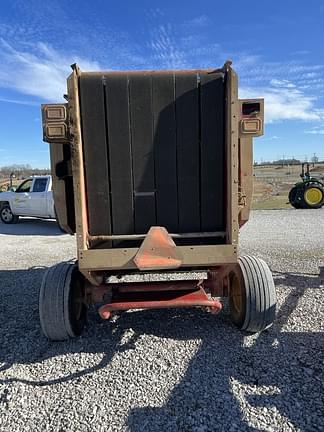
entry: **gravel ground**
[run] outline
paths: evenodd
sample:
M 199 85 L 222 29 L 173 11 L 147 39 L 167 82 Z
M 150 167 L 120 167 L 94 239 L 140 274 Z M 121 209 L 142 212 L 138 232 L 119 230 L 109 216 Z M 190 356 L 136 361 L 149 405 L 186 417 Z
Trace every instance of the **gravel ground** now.
M 26 220 L 15 226 L 0 225 L 0 431 L 7 431 L 198 431 L 324 431 L 324 352 L 324 255 L 323 210 L 256 211 L 241 233 L 241 252 L 257 255 L 268 262 L 274 274 L 278 297 L 278 314 L 275 326 L 259 335 L 246 335 L 234 328 L 225 313 L 215 316 L 199 310 L 140 311 L 123 313 L 108 322 L 102 322 L 94 310 L 90 311 L 88 328 L 81 338 L 69 342 L 49 343 L 40 333 L 37 304 L 38 289 L 46 267 L 60 261 L 72 258 L 75 253 L 74 238 L 59 233 L 53 222 Z

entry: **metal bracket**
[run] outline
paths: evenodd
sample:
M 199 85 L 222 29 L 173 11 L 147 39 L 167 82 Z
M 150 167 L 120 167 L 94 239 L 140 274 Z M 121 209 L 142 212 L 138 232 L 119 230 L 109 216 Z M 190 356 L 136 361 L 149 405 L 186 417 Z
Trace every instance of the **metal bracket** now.
M 182 257 L 172 238 L 164 227 L 151 227 L 148 233 L 138 251 L 134 259 L 134 262 L 139 270 L 145 270 L 164 269 L 173 268 L 177 268 L 181 266 L 182 261 Z

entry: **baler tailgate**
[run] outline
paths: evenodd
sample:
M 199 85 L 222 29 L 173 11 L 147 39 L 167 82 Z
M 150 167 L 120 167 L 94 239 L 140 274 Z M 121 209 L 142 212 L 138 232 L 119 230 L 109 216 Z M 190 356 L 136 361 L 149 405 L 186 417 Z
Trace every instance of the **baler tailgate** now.
M 225 81 L 223 72 L 191 71 L 182 71 L 136 73 L 118 72 L 99 74 L 81 74 L 80 81 L 81 114 L 90 235 L 119 235 L 146 234 L 151 226 L 163 226 L 172 233 L 225 231 L 225 153 Z M 121 240 L 108 243 L 104 247 L 124 247 L 130 243 Z M 224 241 L 220 238 L 207 238 L 199 242 L 206 244 L 218 244 Z M 179 240 L 177 244 L 191 244 L 189 240 Z M 93 140 L 94 130 L 98 132 Z

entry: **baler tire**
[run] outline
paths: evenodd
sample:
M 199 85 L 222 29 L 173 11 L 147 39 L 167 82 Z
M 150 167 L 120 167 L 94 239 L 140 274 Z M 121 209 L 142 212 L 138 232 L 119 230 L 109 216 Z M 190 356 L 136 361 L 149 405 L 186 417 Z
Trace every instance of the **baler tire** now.
M 54 265 L 47 270 L 43 278 L 39 293 L 39 314 L 41 327 L 44 334 L 48 339 L 55 341 L 60 341 L 79 336 L 82 332 L 86 323 L 87 311 L 86 305 L 83 301 L 84 283 L 75 263 L 67 262 Z
M 276 293 L 273 278 L 270 270 L 267 264 L 262 260 L 258 258 L 250 256 L 242 256 L 239 260 L 236 270 L 230 277 L 229 305 L 232 322 L 238 327 L 243 330 L 254 333 L 263 331 L 271 326 L 275 318 L 276 308 Z M 241 308 L 237 308 L 237 296 L 234 289 L 239 289 L 241 298 L 239 302 Z
M 302 207 L 301 203 L 297 202 L 296 199 L 296 195 L 299 187 L 295 186 L 290 190 L 288 197 L 289 203 L 296 209 L 301 209 Z

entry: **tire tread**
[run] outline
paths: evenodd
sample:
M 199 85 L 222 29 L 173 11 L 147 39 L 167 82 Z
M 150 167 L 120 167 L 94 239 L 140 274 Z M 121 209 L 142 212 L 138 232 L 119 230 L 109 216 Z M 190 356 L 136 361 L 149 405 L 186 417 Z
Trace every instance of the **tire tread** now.
M 271 326 L 275 318 L 276 298 L 275 286 L 271 272 L 267 264 L 261 259 L 251 256 L 244 256 L 239 258 L 239 265 L 243 276 L 246 299 L 246 303 L 245 318 L 241 328 L 251 332 L 259 332 Z
M 75 336 L 69 323 L 68 311 L 66 311 L 66 298 L 69 294 L 69 287 L 73 270 L 75 265 L 69 262 L 65 262 L 54 265 L 47 270 L 43 278 L 39 293 L 39 310 L 40 322 L 43 333 L 48 339 L 55 340 L 65 340 L 71 337 Z

